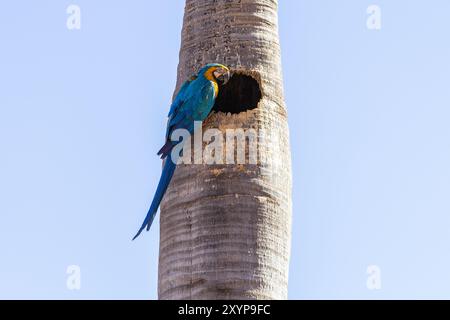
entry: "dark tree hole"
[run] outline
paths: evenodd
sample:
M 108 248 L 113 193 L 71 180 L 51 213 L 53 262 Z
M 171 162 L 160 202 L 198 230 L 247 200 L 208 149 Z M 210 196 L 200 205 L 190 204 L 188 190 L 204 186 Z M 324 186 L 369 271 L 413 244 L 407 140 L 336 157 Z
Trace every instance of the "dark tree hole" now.
M 236 114 L 249 110 L 257 108 L 258 104 L 262 97 L 262 95 L 259 84 L 253 77 L 244 74 L 235 73 L 231 77 L 227 84 L 219 88 L 219 93 L 213 108 L 214 112 L 220 112 Z

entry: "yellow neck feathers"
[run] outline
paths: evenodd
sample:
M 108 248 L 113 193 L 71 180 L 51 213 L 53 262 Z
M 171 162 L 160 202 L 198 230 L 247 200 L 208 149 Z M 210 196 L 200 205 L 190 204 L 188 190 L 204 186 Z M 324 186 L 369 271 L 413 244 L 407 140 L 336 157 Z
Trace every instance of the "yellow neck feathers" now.
M 216 80 L 213 74 L 213 73 L 216 69 L 215 67 L 211 67 L 206 71 L 204 75 L 206 79 L 212 82 L 214 87 L 215 97 L 217 97 L 219 90 L 219 88 Z

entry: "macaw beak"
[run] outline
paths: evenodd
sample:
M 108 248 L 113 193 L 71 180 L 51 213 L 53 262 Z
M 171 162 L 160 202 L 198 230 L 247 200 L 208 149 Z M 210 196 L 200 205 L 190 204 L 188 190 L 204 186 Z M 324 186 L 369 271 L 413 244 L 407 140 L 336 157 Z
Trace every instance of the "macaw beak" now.
M 223 77 L 222 84 L 223 85 L 227 84 L 231 77 L 230 72 L 228 71 L 221 77 Z
M 230 71 L 226 69 L 219 69 L 221 70 L 216 70 L 215 75 L 215 76 L 220 85 L 224 85 L 230 80 L 231 74 L 230 76 Z

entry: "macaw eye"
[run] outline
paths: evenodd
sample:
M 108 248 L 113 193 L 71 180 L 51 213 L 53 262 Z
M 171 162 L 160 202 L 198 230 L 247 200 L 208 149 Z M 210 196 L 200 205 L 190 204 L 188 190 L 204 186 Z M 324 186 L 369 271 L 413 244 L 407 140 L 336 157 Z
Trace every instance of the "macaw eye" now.
M 215 79 L 219 79 L 224 73 L 224 70 L 221 68 L 216 69 L 214 72 L 214 76 L 217 78 Z

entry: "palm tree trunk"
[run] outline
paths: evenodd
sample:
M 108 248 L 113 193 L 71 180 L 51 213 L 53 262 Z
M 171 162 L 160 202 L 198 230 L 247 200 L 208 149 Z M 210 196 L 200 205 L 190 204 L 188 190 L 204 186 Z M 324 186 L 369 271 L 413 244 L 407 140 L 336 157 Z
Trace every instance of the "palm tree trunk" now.
M 179 165 L 161 207 L 159 271 L 159 299 L 287 299 L 287 294 L 291 223 L 291 166 L 286 108 L 284 103 L 277 19 L 277 0 L 186 0 L 177 87 L 206 63 L 217 62 L 230 66 L 234 74 L 226 90 L 221 90 L 215 109 L 204 124 L 204 128 L 219 128 L 223 133 L 227 129 L 239 128 L 256 130 L 258 135 L 258 164 L 231 165 L 227 164 L 205 164 Z

